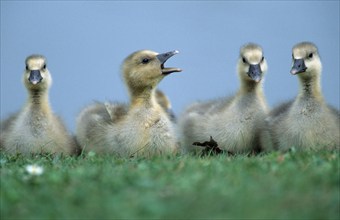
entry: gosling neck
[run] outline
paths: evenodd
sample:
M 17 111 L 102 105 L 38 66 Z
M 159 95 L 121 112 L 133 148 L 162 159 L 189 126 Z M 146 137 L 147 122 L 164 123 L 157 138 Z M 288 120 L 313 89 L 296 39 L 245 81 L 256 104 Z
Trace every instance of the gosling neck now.
M 46 112 L 49 112 L 50 110 L 49 100 L 48 96 L 48 92 L 43 90 L 33 89 L 35 90 L 29 90 L 28 105 L 29 106 L 33 108 L 35 110 Z
M 323 101 L 323 97 L 321 92 L 320 77 L 318 76 L 314 76 L 310 78 L 306 79 L 300 76 L 299 79 L 300 86 L 298 98 L 301 99 L 301 98 L 306 99 L 314 99 L 318 101 Z
M 251 80 L 241 80 L 241 85 L 238 94 L 243 95 L 249 94 L 253 94 L 262 96 L 263 94 L 262 82 L 263 78 L 260 82 L 256 82 Z
M 137 107 L 137 108 L 142 106 L 151 107 L 155 106 L 157 104 L 155 96 L 155 88 L 150 86 L 151 87 L 149 87 L 139 90 L 130 91 L 131 101 L 131 106 L 132 108 Z

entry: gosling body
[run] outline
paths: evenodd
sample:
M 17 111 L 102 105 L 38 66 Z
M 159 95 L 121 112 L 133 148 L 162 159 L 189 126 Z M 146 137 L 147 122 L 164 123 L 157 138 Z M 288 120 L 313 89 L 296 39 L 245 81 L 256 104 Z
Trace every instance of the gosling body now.
M 134 53 L 127 57 L 123 63 L 122 70 L 124 79 L 130 94 L 130 104 L 126 105 L 118 103 L 96 103 L 85 108 L 80 114 L 77 120 L 77 141 L 86 151 L 93 151 L 100 154 L 105 153 L 113 154 L 122 157 L 150 157 L 158 155 L 166 155 L 175 153 L 178 149 L 174 128 L 169 116 L 165 110 L 166 107 L 160 105 L 156 98 L 156 86 L 165 76 L 173 72 L 178 72 L 182 70 L 175 68 L 165 68 L 164 64 L 167 59 L 177 53 L 177 51 L 170 52 L 163 54 L 159 54 L 153 51 L 143 50 Z
M 241 85 L 239 90 L 235 96 L 227 98 L 223 98 L 206 102 L 196 103 L 190 106 L 181 116 L 179 120 L 181 139 L 181 144 L 185 152 L 195 152 L 200 151 L 199 147 L 191 145 L 195 142 L 201 142 L 209 140 L 210 135 L 218 144 L 219 148 L 234 153 L 247 153 L 260 151 L 261 147 L 259 144 L 259 131 L 266 116 L 267 112 L 267 106 L 263 92 L 262 85 L 262 79 L 264 74 L 267 70 L 267 63 L 263 56 L 262 48 L 255 44 L 247 44 L 240 49 L 240 56 L 237 67 Z
M 262 136 L 263 144 L 266 150 L 279 150 L 286 151 L 294 146 L 298 150 L 306 150 L 311 149 L 315 150 L 326 149 L 339 149 L 340 133 L 340 116 L 339 111 L 326 103 L 321 91 L 320 78 L 321 78 L 322 66 L 317 47 L 313 43 L 307 42 L 303 42 L 293 46 L 293 65 L 290 73 L 298 76 L 300 86 L 298 95 L 295 99 L 282 104 L 271 111 L 267 120 L 267 126 Z
M 61 154 L 70 155 L 76 153 L 76 146 L 75 141 L 68 133 L 60 118 L 53 113 L 50 106 L 48 96 L 48 91 L 52 81 L 51 76 L 46 66 L 46 58 L 40 55 L 31 55 L 26 60 L 26 69 L 23 78 L 23 82 L 28 92 L 28 100 L 20 112 L 15 114 L 3 122 L 1 126 L 1 138 L 2 150 L 7 153 L 14 154 L 20 153 L 25 155 L 32 154 Z

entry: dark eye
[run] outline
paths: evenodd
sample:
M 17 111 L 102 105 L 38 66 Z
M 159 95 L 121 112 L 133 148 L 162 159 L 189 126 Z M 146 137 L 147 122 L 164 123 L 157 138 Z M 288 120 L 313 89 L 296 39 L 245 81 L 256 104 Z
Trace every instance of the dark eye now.
M 242 58 L 243 63 L 247 63 L 246 59 L 243 57 Z
M 261 60 L 261 64 L 264 60 L 264 56 L 262 56 Z
M 25 70 L 29 70 L 29 68 L 27 64 L 25 68 L 27 69 Z
M 313 58 L 313 53 L 311 53 L 307 56 L 310 58 Z
M 44 64 L 43 69 L 46 69 L 46 64 Z
M 147 64 L 150 60 L 151 59 L 146 58 L 145 57 L 142 61 L 143 64 Z

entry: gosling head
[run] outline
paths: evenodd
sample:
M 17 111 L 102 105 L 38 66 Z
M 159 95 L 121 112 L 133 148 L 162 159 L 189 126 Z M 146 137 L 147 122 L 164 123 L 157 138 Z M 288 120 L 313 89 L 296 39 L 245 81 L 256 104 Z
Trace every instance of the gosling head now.
M 151 90 L 166 76 L 174 72 L 179 72 L 182 70 L 178 68 L 168 68 L 164 67 L 165 62 L 174 55 L 178 53 L 177 50 L 165 53 L 159 54 L 155 52 L 148 50 L 142 50 L 133 53 L 126 58 L 123 63 L 122 68 L 123 77 L 129 89 L 132 94 L 141 93 L 146 90 Z
M 293 47 L 292 52 L 292 56 L 293 62 L 292 67 L 290 73 L 294 75 L 298 74 L 299 78 L 307 80 L 310 79 L 317 77 L 321 74 L 322 66 L 319 54 L 318 55 L 318 50 L 315 44 L 308 42 L 303 42 L 298 44 L 297 44 Z
M 26 63 L 26 67 L 24 72 L 23 81 L 25 85 L 28 90 L 44 90 L 48 89 L 52 82 L 52 79 L 46 65 L 46 59 L 44 56 L 40 55 L 32 55 L 27 57 L 25 63 Z
M 257 83 L 261 81 L 265 72 L 267 71 L 267 63 L 265 58 L 264 57 L 262 48 L 259 45 L 251 43 L 249 43 L 245 45 L 240 49 L 240 55 L 238 63 L 238 72 L 241 79 L 241 80 L 246 81 L 253 81 Z

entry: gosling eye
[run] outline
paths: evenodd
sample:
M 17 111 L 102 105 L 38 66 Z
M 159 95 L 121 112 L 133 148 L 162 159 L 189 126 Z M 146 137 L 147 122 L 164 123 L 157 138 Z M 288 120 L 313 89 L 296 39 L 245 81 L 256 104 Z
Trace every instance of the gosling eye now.
M 26 67 L 25 67 L 28 72 L 29 68 L 27 64 Z
M 46 64 L 44 64 L 42 69 L 45 70 L 46 68 Z
M 245 63 L 246 65 L 247 62 L 245 58 L 243 56 L 242 59 L 243 63 Z
M 148 58 L 144 58 L 142 61 L 143 64 L 145 64 L 149 63 L 150 59 Z
M 308 58 L 313 58 L 313 53 L 310 53 L 308 56 Z
M 262 56 L 261 60 L 261 64 L 264 60 L 264 56 Z

